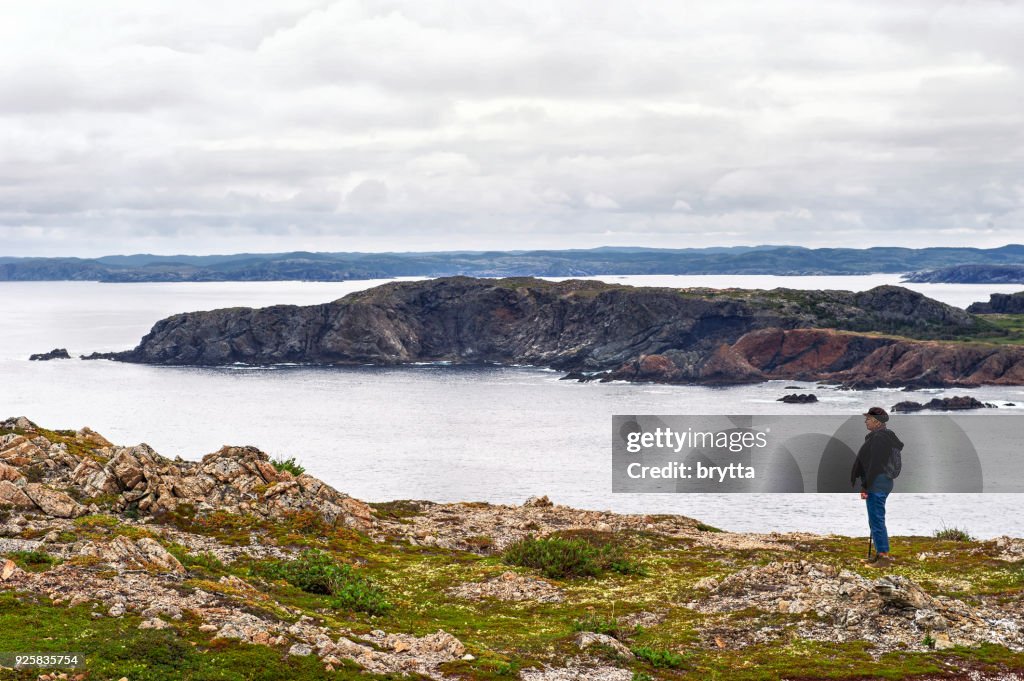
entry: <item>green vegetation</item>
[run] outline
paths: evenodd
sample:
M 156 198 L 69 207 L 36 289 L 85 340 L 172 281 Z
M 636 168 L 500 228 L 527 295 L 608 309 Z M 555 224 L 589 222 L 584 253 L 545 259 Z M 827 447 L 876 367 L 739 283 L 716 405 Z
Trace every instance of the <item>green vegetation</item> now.
M 967 341 L 1007 344 L 1024 344 L 1024 314 L 986 314 L 975 317 L 985 322 L 988 326 L 978 333 L 963 339 Z
M 44 551 L 10 551 L 3 555 L 14 561 L 18 566 L 27 571 L 36 572 L 42 572 L 62 562 L 57 558 Z
M 307 593 L 332 596 L 330 602 L 332 607 L 355 610 L 374 615 L 384 614 L 392 607 L 381 590 L 368 578 L 347 565 L 340 565 L 329 555 L 317 549 L 306 549 L 296 560 L 265 562 L 252 567 L 251 574 L 270 580 L 283 580 Z
M 305 473 L 305 468 L 297 463 L 295 457 L 291 457 L 287 459 L 277 457 L 270 460 L 270 462 L 277 471 L 286 471 L 297 477 Z
M 617 541 L 610 537 L 600 537 L 598 532 L 580 536 L 568 538 L 557 536 L 545 538 L 528 537 L 511 544 L 503 554 L 502 559 L 507 564 L 537 569 L 546 577 L 554 579 L 565 579 L 577 577 L 595 577 L 609 571 L 626 575 L 643 573 L 642 566 L 626 557 L 624 549 Z
M 656 668 L 681 669 L 685 667 L 685 659 L 682 655 L 666 650 L 656 650 L 646 647 L 641 646 L 630 649 L 637 658 L 646 662 Z
M 172 544 L 166 548 L 185 568 L 191 571 L 195 571 L 212 576 L 224 574 L 228 572 L 227 568 L 221 560 L 217 558 L 214 554 L 209 552 L 191 553 L 185 547 L 178 544 Z
M 588 616 L 573 623 L 573 631 L 578 632 L 590 632 L 602 634 L 618 639 L 623 636 L 620 626 L 615 618 L 606 618 L 596 615 L 588 615 Z
M 954 527 L 944 527 L 943 528 L 934 532 L 933 536 L 938 539 L 965 542 L 970 542 L 974 540 L 967 530 Z
M 193 681 L 312 681 L 324 679 L 343 679 L 347 681 L 383 681 L 388 677 L 358 672 L 352 664 L 332 673 L 325 672 L 323 665 L 315 656 L 304 657 L 288 656 L 284 651 L 266 646 L 244 644 L 231 640 L 213 639 L 199 632 L 194 621 L 184 622 L 168 630 L 139 630 L 140 617 L 132 615 L 116 618 L 93 618 L 89 604 L 72 607 L 54 606 L 45 599 L 23 594 L 0 592 L 0 624 L 5 650 L 47 652 L 82 651 L 86 657 L 86 671 L 88 679 L 115 679 L 126 677 L 134 681 L 165 681 L 172 678 Z M 23 681 L 35 681 L 44 669 L 5 670 L 2 678 Z
M 420 515 L 422 513 L 417 502 L 409 500 L 397 500 L 386 502 L 377 502 L 369 504 L 379 518 L 405 522 L 410 518 Z

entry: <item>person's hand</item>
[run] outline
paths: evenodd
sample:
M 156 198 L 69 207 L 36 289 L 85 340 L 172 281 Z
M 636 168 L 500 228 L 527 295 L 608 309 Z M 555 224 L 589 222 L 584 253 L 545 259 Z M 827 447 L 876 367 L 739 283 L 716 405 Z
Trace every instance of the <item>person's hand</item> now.
M 867 490 L 863 489 L 860 492 L 860 498 L 863 500 L 867 499 L 868 494 Z

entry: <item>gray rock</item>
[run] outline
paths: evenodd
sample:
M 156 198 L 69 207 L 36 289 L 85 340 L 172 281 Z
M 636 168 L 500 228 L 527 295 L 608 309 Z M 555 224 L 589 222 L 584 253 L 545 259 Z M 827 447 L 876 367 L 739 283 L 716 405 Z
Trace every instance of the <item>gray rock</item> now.
M 296 643 L 288 651 L 290 655 L 299 656 L 310 656 L 313 652 L 312 647 L 306 644 Z

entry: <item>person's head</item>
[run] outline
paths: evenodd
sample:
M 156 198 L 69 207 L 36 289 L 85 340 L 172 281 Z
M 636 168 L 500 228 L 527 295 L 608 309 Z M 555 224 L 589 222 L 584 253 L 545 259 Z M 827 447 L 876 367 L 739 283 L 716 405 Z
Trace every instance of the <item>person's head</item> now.
M 865 417 L 865 426 L 870 431 L 875 431 L 884 428 L 890 417 L 884 408 L 878 407 L 871 407 L 867 412 L 862 415 Z

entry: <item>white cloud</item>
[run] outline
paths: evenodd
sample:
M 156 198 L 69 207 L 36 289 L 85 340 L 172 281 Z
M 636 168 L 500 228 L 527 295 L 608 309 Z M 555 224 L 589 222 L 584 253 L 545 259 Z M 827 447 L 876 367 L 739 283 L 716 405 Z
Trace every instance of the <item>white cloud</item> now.
M 1024 44 L 1018 39 L 1024 8 L 1020 3 L 836 2 L 594 3 L 578 0 L 530 6 L 503 0 L 483 4 L 396 0 L 254 0 L 243 7 L 192 0 L 39 1 L 7 3 L 0 31 L 0 255 L 45 254 L 94 255 L 118 251 L 291 250 L 295 245 L 322 250 L 426 248 L 584 247 L 608 244 L 673 246 L 784 243 L 808 245 L 996 245 L 1020 239 L 1024 145 Z

